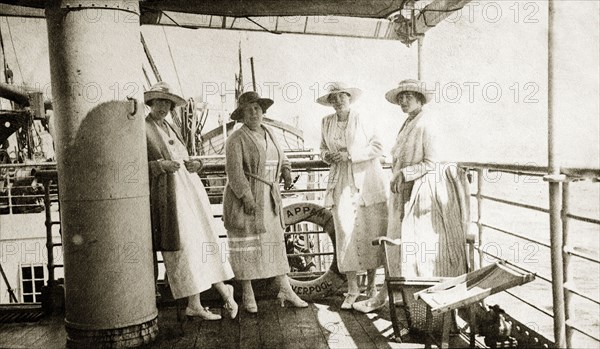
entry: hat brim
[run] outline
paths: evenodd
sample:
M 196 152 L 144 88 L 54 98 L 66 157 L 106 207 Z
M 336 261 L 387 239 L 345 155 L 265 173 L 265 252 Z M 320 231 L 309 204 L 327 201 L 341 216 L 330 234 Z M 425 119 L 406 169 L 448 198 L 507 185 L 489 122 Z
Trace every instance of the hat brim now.
M 270 99 L 266 98 L 258 98 L 260 99 L 256 99 L 249 101 L 243 105 L 237 107 L 232 113 L 230 117 L 233 120 L 240 121 L 243 117 L 243 108 L 247 105 L 253 103 L 258 103 L 264 113 L 266 112 L 268 108 L 274 104 L 274 101 Z
M 362 92 L 363 91 L 358 88 L 344 88 L 346 89 L 342 89 L 330 92 L 318 98 L 316 101 L 318 103 L 325 106 L 331 106 L 333 105 L 329 100 L 330 95 L 343 92 L 348 93 L 350 96 L 350 104 L 351 104 L 355 101 L 361 96 Z
M 181 106 L 186 104 L 186 103 L 185 99 L 174 94 L 169 93 L 160 91 L 148 91 L 144 92 L 144 98 L 145 104 L 149 105 L 149 101 L 156 99 L 163 99 L 168 100 L 172 102 L 177 106 Z
M 404 92 L 414 92 L 422 94 L 425 98 L 426 102 L 424 103 L 429 103 L 433 97 L 433 93 L 419 86 L 412 84 L 404 84 L 406 85 L 401 85 L 396 88 L 388 91 L 385 95 L 387 101 L 393 104 L 400 105 L 397 97 L 399 93 Z

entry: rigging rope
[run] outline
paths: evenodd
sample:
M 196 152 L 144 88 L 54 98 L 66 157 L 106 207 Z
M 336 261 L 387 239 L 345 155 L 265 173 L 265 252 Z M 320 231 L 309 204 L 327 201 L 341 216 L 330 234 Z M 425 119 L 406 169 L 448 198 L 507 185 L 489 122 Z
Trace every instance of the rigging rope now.
M 177 79 L 180 89 L 181 94 L 184 95 L 183 92 L 180 79 L 174 59 L 172 52 L 171 47 L 168 40 L 166 31 L 164 27 L 164 25 L 162 28 L 168 48 L 169 52 L 173 65 Z
M 9 19 L 7 16 L 7 25 L 9 33 L 9 37 L 12 45 L 15 56 L 15 58 L 18 69 L 21 76 L 22 83 L 25 84 L 25 81 L 24 76 L 21 70 L 21 68 L 16 50 L 14 44 L 11 31 L 9 22 L 8 19 Z
M 6 62 L 6 58 L 4 44 L 1 26 L 0 24 L 0 47 L 2 51 L 3 65 L 3 69 L 5 78 L 5 82 L 8 83 L 8 79 L 6 73 L 7 66 Z

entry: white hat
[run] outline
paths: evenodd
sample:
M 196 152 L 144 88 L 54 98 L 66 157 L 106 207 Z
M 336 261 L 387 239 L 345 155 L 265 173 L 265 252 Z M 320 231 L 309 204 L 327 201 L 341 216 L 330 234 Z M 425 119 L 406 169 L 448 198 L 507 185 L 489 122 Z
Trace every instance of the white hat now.
M 393 104 L 399 104 L 398 99 L 398 94 L 402 92 L 409 91 L 418 93 L 422 94 L 425 98 L 425 103 L 430 102 L 433 97 L 433 91 L 427 90 L 424 82 L 417 80 L 411 79 L 407 79 L 399 82 L 399 86 L 395 88 L 388 91 L 385 95 L 386 100 Z
M 329 101 L 329 98 L 332 94 L 344 92 L 350 95 L 350 103 L 352 103 L 359 98 L 362 93 L 360 89 L 352 87 L 348 87 L 348 85 L 342 82 L 333 82 L 329 84 L 328 93 L 320 97 L 316 101 L 320 104 L 326 106 L 330 106 L 334 105 Z
M 163 99 L 171 101 L 175 106 L 185 105 L 186 103 L 185 99 L 171 92 L 171 88 L 169 84 L 161 81 L 152 86 L 149 91 L 144 92 L 144 99 L 145 103 L 149 105 L 149 101 L 156 99 Z

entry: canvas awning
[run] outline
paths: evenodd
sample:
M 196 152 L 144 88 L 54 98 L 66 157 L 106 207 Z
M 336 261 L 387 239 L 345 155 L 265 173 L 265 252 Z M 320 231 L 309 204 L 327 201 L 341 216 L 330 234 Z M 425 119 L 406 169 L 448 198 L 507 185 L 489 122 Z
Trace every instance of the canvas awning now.
M 181 0 L 140 0 L 141 24 L 178 26 L 192 28 L 205 28 L 271 32 L 277 34 L 285 33 L 396 40 L 409 44 L 450 15 L 454 11 L 459 10 L 471 0 L 386 0 L 304 0 L 300 1 L 272 0 L 249 0 L 239 1 L 217 0 L 208 1 L 202 0 L 189 1 Z M 0 0 L 0 16 L 34 17 L 44 18 L 44 0 Z M 89 7 L 103 7 L 102 2 L 90 3 Z

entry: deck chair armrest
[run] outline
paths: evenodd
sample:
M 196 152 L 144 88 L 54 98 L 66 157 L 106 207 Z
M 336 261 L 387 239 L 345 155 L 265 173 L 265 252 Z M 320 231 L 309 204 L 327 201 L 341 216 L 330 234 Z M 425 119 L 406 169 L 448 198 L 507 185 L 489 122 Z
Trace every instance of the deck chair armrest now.
M 378 238 L 371 241 L 373 242 L 371 242 L 373 246 L 377 246 L 381 245 L 385 243 L 390 244 L 397 246 L 400 246 L 401 244 L 401 239 L 391 239 L 387 237 L 380 237 Z

